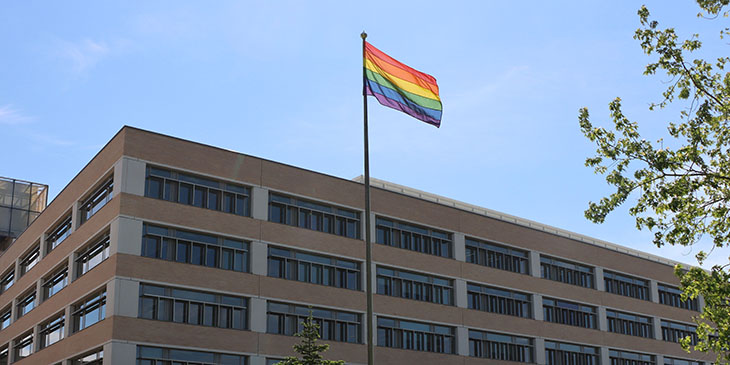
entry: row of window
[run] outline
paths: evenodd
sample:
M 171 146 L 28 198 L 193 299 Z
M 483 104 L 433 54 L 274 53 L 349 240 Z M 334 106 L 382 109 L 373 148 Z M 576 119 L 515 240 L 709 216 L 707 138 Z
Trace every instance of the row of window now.
M 294 280 L 316 284 L 354 290 L 360 290 L 361 284 L 361 271 L 360 264 L 353 261 L 301 252 L 269 246 L 268 251 L 268 276 L 290 280 Z
M 113 185 L 113 176 L 106 179 L 90 194 L 80 202 L 79 216 L 80 214 L 79 226 L 87 221 L 112 199 Z M 57 247 L 72 233 L 72 214 L 67 214 L 45 234 L 45 250 L 47 254 Z M 60 268 L 49 277 L 44 278 L 42 298 L 45 300 L 67 285 L 68 268 Z M 40 262 L 41 258 L 40 242 L 20 257 L 17 276 L 21 277 L 27 273 Z M 96 265 L 98 260 L 101 256 L 97 256 L 98 252 L 81 252 L 76 254 L 79 266 L 76 271 L 79 277 Z M 16 269 L 12 267 L 0 276 L 0 294 L 8 290 L 16 282 Z M 28 302 L 31 298 L 35 302 L 35 294 L 25 296 L 23 310 L 27 313 L 34 305 Z M 105 239 L 108 248 L 108 234 Z M 3 318 L 0 323 L 5 323 Z M 0 325 L 0 329 L 6 327 Z M 108 249 L 105 254 L 108 256 Z M 92 248 L 93 244 L 87 248 Z
M 269 193 L 269 221 L 294 226 L 356 239 L 361 239 L 361 232 L 360 213 L 352 210 L 330 206 L 310 201 L 274 193 Z
M 99 348 L 87 353 L 70 359 L 70 365 L 103 365 L 103 348 Z M 10 362 L 10 355 L 8 345 L 4 345 L 0 350 L 0 365 L 8 365 Z M 62 365 L 62 363 L 60 362 L 53 365 Z M 25 342 L 27 342 L 27 338 L 25 338 Z
M 470 356 L 496 360 L 532 363 L 534 347 L 531 339 L 527 338 L 480 331 L 470 330 L 469 335 Z M 242 365 L 247 364 L 244 356 L 223 354 L 211 352 L 142 346 L 137 346 L 137 365 L 177 364 L 181 365 L 196 364 L 211 364 Z M 547 365 L 600 365 L 599 349 L 595 347 L 556 342 L 545 341 L 545 359 Z M 632 365 L 656 365 L 656 359 L 654 355 L 643 354 L 616 350 L 610 350 L 609 355 L 611 364 Z M 702 362 L 664 357 L 664 365 L 702 365 Z M 266 365 L 277 365 L 281 359 L 266 358 Z M 413 342 L 415 346 L 421 338 L 414 334 Z M 428 347 L 428 342 L 423 344 Z
M 178 365 L 208 365 L 212 364 L 231 365 L 247 365 L 246 356 L 226 354 L 204 351 L 176 349 L 146 346 L 137 345 L 137 365 L 167 365 L 171 364 Z
M 248 299 L 242 297 L 146 284 L 140 284 L 140 318 L 243 330 L 248 328 Z M 302 330 L 302 324 L 310 312 L 320 328 L 320 337 L 326 340 L 356 343 L 362 343 L 362 318 L 360 314 L 343 311 L 308 307 L 285 303 L 267 302 L 267 333 L 291 335 Z M 442 353 L 455 353 L 455 327 L 446 326 L 382 317 L 377 317 L 378 346 Z M 530 338 L 473 330 L 469 330 L 470 356 L 521 362 L 533 362 L 534 342 Z M 546 341 L 545 345 L 547 364 L 595 364 L 597 349 L 589 346 L 582 346 Z M 106 291 L 102 291 L 72 306 L 72 332 L 78 332 L 105 318 Z M 39 350 L 63 339 L 66 319 L 61 314 L 40 325 Z M 34 350 L 33 337 L 31 332 L 14 340 L 15 359 L 20 359 L 31 355 Z M 611 350 L 611 358 L 621 363 L 632 364 L 636 361 L 654 356 Z M 677 328 L 677 323 L 662 321 L 662 327 L 676 332 L 675 339 L 687 328 Z M 545 302 L 553 308 L 566 306 L 555 300 Z M 165 358 L 152 356 L 143 358 L 150 361 L 161 361 Z M 471 292 L 486 292 L 484 287 L 471 287 Z M 585 308 L 571 308 L 577 311 L 585 311 Z M 502 297 L 506 293 L 497 293 Z
M 147 167 L 145 185 L 145 196 L 198 207 L 230 213 L 243 216 L 250 216 L 250 188 L 245 186 L 223 182 L 185 173 L 154 167 Z
M 144 224 L 143 256 L 158 258 L 239 271 L 248 271 L 249 259 L 249 243 L 239 240 L 148 224 Z M 268 250 L 268 276 L 360 291 L 361 283 L 361 266 L 358 262 L 270 246 Z M 377 266 L 376 291 L 379 294 L 454 306 L 454 280 L 391 268 Z M 468 308 L 490 312 L 532 319 L 531 295 L 510 290 L 469 283 L 467 287 Z M 593 329 L 597 328 L 597 307 L 551 298 L 543 298 L 543 320 L 550 322 Z M 608 331 L 627 335 L 650 338 L 654 337 L 651 318 L 607 309 Z M 556 259 L 541 257 L 544 272 L 558 268 L 558 272 L 568 272 L 567 276 L 575 277 L 584 274 L 592 275 L 591 268 L 566 263 Z M 486 257 L 492 253 L 499 252 L 505 257 L 515 252 L 501 251 L 493 245 L 475 241 L 469 241 L 480 250 L 484 250 Z M 63 272 L 48 282 L 48 289 L 52 294 L 63 283 Z M 625 277 L 608 273 L 608 280 L 620 280 Z M 209 324 L 218 321 L 217 317 L 205 319 Z M 173 312 L 166 309 L 162 303 L 165 316 Z M 177 251 L 185 252 L 178 256 Z M 147 318 L 156 318 L 150 314 Z
M 222 295 L 204 292 L 145 284 L 140 284 L 139 313 L 140 318 L 223 328 L 227 328 L 243 330 L 248 328 L 247 320 L 248 316 L 248 299 L 236 296 Z
M 36 289 L 35 284 L 27 291 L 21 294 L 16 301 L 16 317 L 12 319 L 12 308 L 9 306 L 0 310 L 0 330 L 7 328 L 13 321 L 18 319 L 27 314 L 41 303 L 59 292 L 67 286 L 69 282 L 69 269 L 65 261 L 61 266 L 54 270 L 47 276 L 42 279 L 41 289 L 40 294 Z M 109 255 L 109 239 L 108 235 L 104 235 L 100 239 L 94 240 L 91 244 L 84 247 L 75 254 L 75 266 L 76 278 L 81 276 L 105 260 Z M 78 326 L 84 327 L 82 323 Z
M 148 166 L 146 182 L 146 196 L 249 216 L 250 188 L 192 175 Z M 361 238 L 361 212 L 271 192 L 269 196 L 269 221 L 280 223 L 357 239 Z M 453 257 L 453 234 L 448 232 L 377 216 L 376 221 L 376 243 L 387 245 L 443 257 Z M 523 274 L 529 274 L 529 252 L 471 238 L 466 238 L 466 261 L 472 263 Z M 589 288 L 595 288 L 595 275 L 593 267 L 541 255 L 540 260 L 541 276 L 546 279 Z M 605 291 L 616 294 L 650 301 L 649 281 L 606 270 L 604 277 Z M 170 257 L 176 260 L 201 261 L 201 255 L 189 258 L 185 246 L 178 250 L 176 246 L 159 241 L 144 246 L 150 250 L 146 255 L 161 258 Z M 660 303 L 688 309 L 697 310 L 696 301 L 682 301 L 678 294 L 679 290 L 662 284 L 659 295 Z M 216 259 L 210 258 L 209 266 L 213 265 Z
M 245 241 L 185 230 L 175 229 L 144 223 L 143 229 L 142 256 L 190 264 L 243 272 L 249 272 L 249 243 Z
M 18 361 L 31 355 L 35 352 L 52 345 L 64 339 L 66 331 L 67 319 L 63 312 L 38 325 L 38 343 L 34 343 L 35 339 L 32 330 L 27 332 L 13 340 L 13 361 Z M 70 324 L 72 333 L 76 333 L 97 323 L 104 319 L 106 315 L 106 291 L 102 290 L 72 305 Z M 97 351 L 72 360 L 72 364 L 100 364 L 103 357 L 103 352 Z M 9 354 L 7 345 L 0 350 L 0 364 L 7 364 Z

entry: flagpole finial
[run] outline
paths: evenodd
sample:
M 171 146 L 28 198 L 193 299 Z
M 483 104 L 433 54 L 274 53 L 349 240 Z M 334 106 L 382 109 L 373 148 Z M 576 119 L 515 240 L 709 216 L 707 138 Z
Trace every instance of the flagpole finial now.
M 367 34 L 364 30 L 361 34 L 361 37 L 364 41 L 367 37 Z

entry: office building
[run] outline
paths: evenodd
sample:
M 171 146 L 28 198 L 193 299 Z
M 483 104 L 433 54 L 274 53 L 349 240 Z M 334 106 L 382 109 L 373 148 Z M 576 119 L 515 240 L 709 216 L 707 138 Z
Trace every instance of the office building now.
M 677 339 L 694 335 L 693 317 L 703 305 L 701 300 L 680 301 L 672 261 L 534 222 L 379 180 L 372 181 L 373 227 L 364 227 L 363 184 L 247 155 L 124 126 L 0 257 L 0 364 L 269 364 L 292 353 L 298 323 L 311 311 L 332 349 L 325 356 L 355 364 L 367 363 L 365 341 L 375 341 L 376 364 L 510 364 L 516 362 L 544 364 L 709 364 L 711 355 L 683 353 Z M 373 235 L 375 339 L 365 338 L 365 246 L 363 236 L 367 228 Z

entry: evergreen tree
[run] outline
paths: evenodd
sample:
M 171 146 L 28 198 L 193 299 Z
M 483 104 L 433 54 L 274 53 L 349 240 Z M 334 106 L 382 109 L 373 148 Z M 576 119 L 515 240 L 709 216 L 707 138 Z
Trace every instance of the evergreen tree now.
M 278 365 L 344 365 L 344 361 L 325 360 L 321 354 L 329 349 L 329 344 L 317 344 L 317 340 L 321 338 L 319 333 L 320 325 L 313 321 L 312 311 L 310 310 L 309 316 L 303 324 L 303 329 L 294 335 L 301 339 L 301 343 L 293 346 L 295 352 L 301 355 L 301 358 L 293 357 L 288 357 L 284 360 L 276 364 Z

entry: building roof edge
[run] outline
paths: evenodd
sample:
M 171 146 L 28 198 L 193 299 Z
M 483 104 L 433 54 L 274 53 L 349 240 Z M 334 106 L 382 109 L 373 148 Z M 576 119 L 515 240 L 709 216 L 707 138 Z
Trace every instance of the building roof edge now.
M 370 177 L 370 186 L 401 194 L 457 209 L 480 215 L 505 222 L 530 228 L 536 230 L 563 237 L 576 241 L 604 248 L 648 260 L 671 266 L 679 264 L 683 266 L 688 266 L 688 264 L 672 260 L 631 248 L 545 224 L 494 210 L 460 201 L 391 182 Z M 364 184 L 364 177 L 360 175 L 351 180 Z

